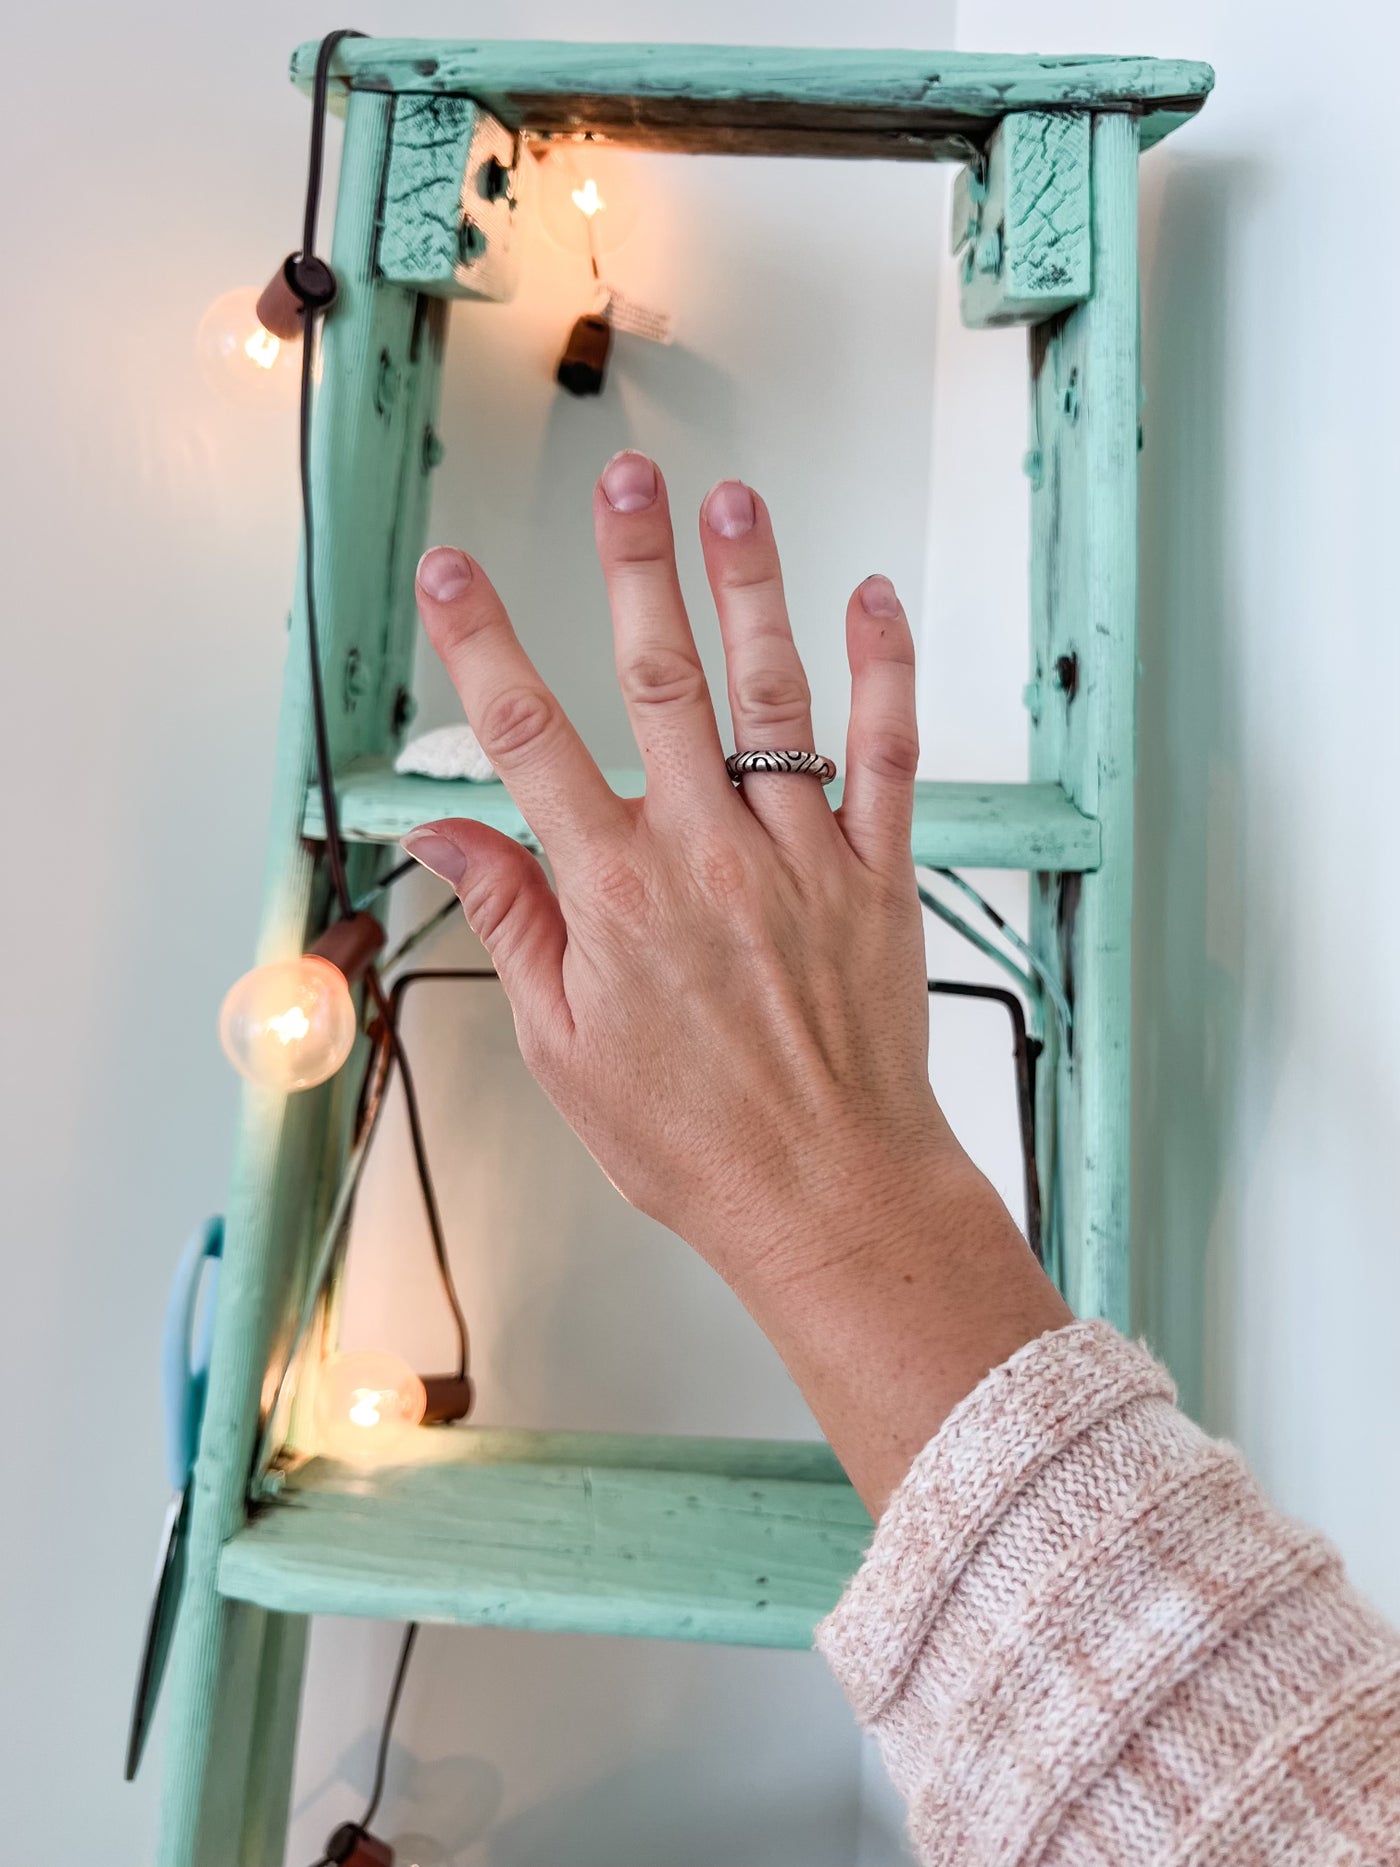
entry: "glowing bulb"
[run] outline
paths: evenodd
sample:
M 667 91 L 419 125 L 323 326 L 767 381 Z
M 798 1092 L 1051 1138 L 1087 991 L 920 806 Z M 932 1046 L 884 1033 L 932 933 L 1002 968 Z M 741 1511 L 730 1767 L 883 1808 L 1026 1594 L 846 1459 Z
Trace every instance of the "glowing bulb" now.
M 281 340 L 264 329 L 260 328 L 246 339 L 243 346 L 245 354 L 256 367 L 266 371 L 275 367 L 282 348 Z
M 571 198 L 575 206 L 590 219 L 607 205 L 599 193 L 596 181 L 590 176 L 585 181 L 582 187 L 572 190 Z
M 395 1861 L 406 1867 L 451 1867 L 451 1860 L 448 1852 L 442 1843 L 432 1837 L 419 1833 L 404 1832 L 392 1836 L 391 1841 Z
M 224 999 L 219 1022 L 221 1043 L 231 1063 L 248 1079 L 265 1088 L 287 1092 L 313 1087 L 335 1074 L 351 1054 L 358 1028 L 358 1015 L 345 975 L 331 962 L 313 953 L 288 961 L 258 967 L 238 980 Z
M 345 1460 L 381 1459 L 403 1449 L 409 1435 L 423 1420 L 427 1404 L 425 1385 L 407 1365 L 394 1356 L 376 1351 L 361 1351 L 332 1356 L 320 1367 L 315 1412 L 318 1440 L 322 1451 Z
M 222 295 L 207 308 L 198 327 L 196 346 L 202 369 L 213 387 L 229 399 L 248 404 L 275 406 L 291 405 L 297 399 L 299 371 L 299 345 L 283 341 L 264 328 L 255 311 L 259 294 L 251 288 L 238 288 Z
M 637 203 L 627 164 L 613 150 L 598 144 L 560 139 L 550 145 L 538 168 L 538 207 L 540 222 L 556 245 L 584 256 L 609 254 L 623 243 L 632 232 L 637 219 Z

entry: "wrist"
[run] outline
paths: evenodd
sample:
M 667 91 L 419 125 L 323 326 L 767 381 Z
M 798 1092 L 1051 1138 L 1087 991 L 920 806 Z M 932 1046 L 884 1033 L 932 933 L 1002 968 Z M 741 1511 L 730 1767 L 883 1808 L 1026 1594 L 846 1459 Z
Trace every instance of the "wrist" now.
M 1031 1339 L 1072 1321 L 1072 1314 L 1031 1253 L 997 1193 L 945 1128 L 929 1135 L 914 1154 L 862 1153 L 861 1165 L 826 1162 L 817 1198 L 793 1205 L 734 1261 L 711 1257 L 783 1358 L 868 1507 L 877 1515 L 916 1454 L 963 1397 L 989 1372 Z

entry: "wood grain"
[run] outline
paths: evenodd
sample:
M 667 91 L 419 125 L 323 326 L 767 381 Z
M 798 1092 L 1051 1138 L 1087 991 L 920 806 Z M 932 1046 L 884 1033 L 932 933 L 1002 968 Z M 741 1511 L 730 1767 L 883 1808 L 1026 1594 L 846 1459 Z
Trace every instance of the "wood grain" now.
M 1078 871 L 1095 867 L 1100 857 L 1097 825 L 1073 805 L 1054 782 L 1028 785 L 922 782 L 917 785 L 912 849 L 917 863 L 928 867 L 1014 868 Z M 459 816 L 482 821 L 513 836 L 529 835 L 523 818 L 503 785 L 398 775 L 380 762 L 367 762 L 347 768 L 339 778 L 341 828 L 348 841 L 395 842 L 419 824 L 435 819 Z M 325 836 L 319 796 L 313 786 L 307 793 L 303 827 L 308 838 Z M 622 796 L 640 796 L 644 783 L 640 770 L 611 770 L 605 775 Z M 828 789 L 833 802 L 839 800 L 840 786 Z
M 1090 119 L 1086 112 L 1035 112 L 1010 115 L 996 128 L 975 187 L 964 169 L 954 190 L 955 251 L 963 249 L 960 300 L 962 320 L 971 329 L 1039 322 L 1087 298 L 1092 284 L 1089 167 Z
M 389 152 L 381 213 L 378 263 L 381 276 L 389 282 L 441 297 L 506 301 L 514 295 L 518 274 L 513 193 L 498 193 L 492 187 L 492 175 L 512 178 L 517 157 L 516 138 L 487 112 L 465 98 L 445 95 L 408 95 L 394 99 Z
M 691 153 L 814 154 L 935 160 L 963 156 L 1010 112 L 1067 109 L 1127 112 L 1142 119 L 1142 142 L 1147 147 L 1199 110 L 1215 79 L 1209 66 L 1197 62 L 1147 58 L 1014 56 L 924 51 L 833 50 L 696 45 L 370 39 L 344 42 L 332 68 L 344 88 L 470 96 L 512 128 L 538 133 L 595 134 L 616 142 Z M 317 51 L 314 43 L 300 47 L 291 64 L 294 81 L 308 86 Z
M 408 1459 L 367 1471 L 317 1458 L 292 1471 L 276 1501 L 262 1509 L 223 1552 L 219 1587 L 226 1594 L 280 1612 L 368 1615 L 554 1631 L 566 1630 L 777 1647 L 808 1647 L 816 1621 L 834 1605 L 869 1542 L 870 1520 L 825 1445 L 466 1430 L 422 1430 Z
M 283 1832 L 304 1644 L 299 1631 L 217 1593 L 216 1575 L 221 1545 L 243 1524 L 247 1483 L 267 1371 L 281 1361 L 299 1308 L 307 1255 L 334 1186 L 354 1110 L 365 1045 L 356 1060 L 322 1089 L 290 1097 L 245 1091 L 228 1198 L 223 1265 L 205 1418 L 195 1476 L 187 1580 L 167 1685 L 170 1707 L 157 1860 L 159 1867 L 218 1867 L 270 1857 L 262 1842 Z M 341 291 L 326 322 L 313 434 L 312 476 L 317 517 L 315 565 L 333 759 L 391 753 L 400 727 L 416 631 L 411 573 L 424 528 L 429 453 L 423 446 L 435 406 L 445 306 L 379 281 L 374 261 L 392 100 L 369 93 L 353 98 L 348 112 L 332 256 Z M 325 924 L 329 905 L 324 875 L 300 830 L 314 750 L 301 578 L 289 637 L 258 959 L 300 954 Z M 367 886 L 372 856 L 355 851 L 351 886 Z
M 1129 1066 L 1135 745 L 1138 354 L 1136 223 L 1138 149 L 1135 123 L 1128 117 L 1104 116 L 1094 120 L 1091 155 L 1093 290 L 1086 303 L 1031 331 L 1032 523 L 1032 689 L 1038 696 L 1031 732 L 1031 776 L 1060 782 L 1071 800 L 1102 825 L 1102 859 L 1095 872 L 1079 877 L 1041 875 L 1032 893 L 1032 939 L 1038 953 L 1055 967 L 1073 1003 L 1073 1040 L 1041 1069 L 1040 1130 L 1057 1134 L 1052 1251 L 1067 1299 L 1077 1313 L 1129 1327 Z

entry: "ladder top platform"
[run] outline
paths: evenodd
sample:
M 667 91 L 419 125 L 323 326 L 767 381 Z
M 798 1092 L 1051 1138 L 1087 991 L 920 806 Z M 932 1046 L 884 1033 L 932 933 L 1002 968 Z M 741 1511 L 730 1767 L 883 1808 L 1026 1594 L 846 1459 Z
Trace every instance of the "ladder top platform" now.
M 1088 110 L 1138 115 L 1146 148 L 1198 112 L 1214 84 L 1213 70 L 1205 63 L 1136 57 L 1028 55 L 529 41 L 366 38 L 342 42 L 333 59 L 332 105 L 342 109 L 348 90 L 465 96 L 480 103 L 509 128 L 544 136 L 589 134 L 623 145 L 658 151 L 963 161 L 1012 112 Z M 292 60 L 293 81 L 308 89 L 315 66 L 317 44 L 299 46 Z

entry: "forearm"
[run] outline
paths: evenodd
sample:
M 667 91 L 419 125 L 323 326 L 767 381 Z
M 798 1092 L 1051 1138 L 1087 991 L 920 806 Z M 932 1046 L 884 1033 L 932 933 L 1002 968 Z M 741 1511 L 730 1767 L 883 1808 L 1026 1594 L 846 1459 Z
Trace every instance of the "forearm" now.
M 981 1383 L 919 1455 L 881 1522 L 869 1559 L 818 1639 L 910 1804 L 912 1840 L 928 1867 L 1003 1862 L 1089 1867 L 1133 1861 L 1216 1867 L 1290 1867 L 1302 1861 L 1389 1862 L 1400 1844 L 1400 1639 L 1348 1586 L 1326 1541 L 1272 1511 L 1234 1449 L 1210 1440 L 1173 1407 L 1171 1381 L 1149 1357 L 1100 1324 L 1076 1324 L 1035 1342 Z

